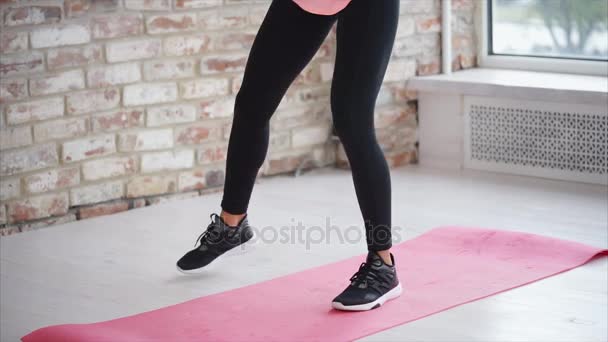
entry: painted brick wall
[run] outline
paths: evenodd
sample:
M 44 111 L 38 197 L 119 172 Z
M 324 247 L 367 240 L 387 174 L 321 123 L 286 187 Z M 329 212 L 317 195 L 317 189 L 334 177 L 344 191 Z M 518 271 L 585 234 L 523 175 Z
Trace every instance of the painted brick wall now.
M 269 0 L 0 0 L 0 236 L 8 234 L 118 212 L 175 199 L 195 196 L 222 188 L 225 159 L 235 95 L 238 91 L 249 48 L 269 4 Z M 377 135 L 392 167 L 416 161 L 416 93 L 407 89 L 407 79 L 415 75 L 440 73 L 440 5 L 438 0 L 402 0 L 400 26 L 392 60 L 378 102 L 376 117 Z M 310 64 L 291 87 L 271 122 L 271 145 L 267 160 L 261 171 L 262 176 L 294 171 L 300 166 L 347 165 L 342 151 L 331 138 L 329 94 L 336 36 L 332 33 Z M 473 26 L 474 0 L 453 0 L 455 17 L 454 30 L 454 68 L 467 68 L 475 65 Z

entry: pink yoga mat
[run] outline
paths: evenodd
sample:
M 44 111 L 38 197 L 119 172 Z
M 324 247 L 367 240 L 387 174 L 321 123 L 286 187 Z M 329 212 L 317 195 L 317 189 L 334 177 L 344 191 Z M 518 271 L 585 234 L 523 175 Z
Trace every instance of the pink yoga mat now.
M 466 303 L 520 286 L 583 265 L 595 256 L 608 254 L 606 250 L 577 243 L 524 233 L 459 227 L 441 227 L 393 247 L 399 274 L 405 294 L 378 309 L 365 312 L 339 312 L 331 309 L 330 303 L 334 296 L 345 287 L 348 279 L 363 260 L 364 256 L 360 256 L 252 285 L 131 316 L 98 323 L 58 325 L 39 329 L 23 337 L 23 341 L 248 341 L 350 341 Z

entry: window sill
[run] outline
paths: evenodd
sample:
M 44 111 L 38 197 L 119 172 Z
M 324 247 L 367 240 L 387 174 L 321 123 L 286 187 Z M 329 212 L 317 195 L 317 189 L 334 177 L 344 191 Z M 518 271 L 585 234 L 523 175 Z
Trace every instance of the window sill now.
M 499 97 L 505 97 L 530 100 L 549 99 L 555 102 L 578 103 L 604 105 L 608 104 L 608 81 L 606 77 L 513 70 L 480 68 L 455 72 L 449 75 L 436 75 L 411 78 L 408 82 L 408 87 L 421 92 L 435 92 L 439 93 Z

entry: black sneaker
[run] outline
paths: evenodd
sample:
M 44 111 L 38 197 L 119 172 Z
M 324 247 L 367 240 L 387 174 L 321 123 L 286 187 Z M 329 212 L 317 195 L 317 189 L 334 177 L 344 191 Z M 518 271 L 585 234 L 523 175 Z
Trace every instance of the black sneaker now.
M 215 213 L 211 215 L 211 222 L 206 231 L 199 236 L 195 244 L 196 248 L 186 253 L 177 263 L 177 269 L 183 273 L 197 273 L 198 270 L 207 265 L 224 253 L 250 240 L 253 236 L 253 232 L 249 224 L 246 216 L 240 221 L 238 227 L 231 227 L 226 224 L 220 216 Z M 200 246 L 196 246 L 200 240 Z
M 344 291 L 333 300 L 332 307 L 339 310 L 354 311 L 362 311 L 374 309 L 382 305 L 387 301 L 399 297 L 402 291 L 401 285 L 396 274 L 395 263 L 392 253 L 391 258 L 393 265 L 387 265 L 379 255 L 374 252 L 369 252 L 366 262 L 362 263 L 359 269 L 350 279 L 351 283 Z

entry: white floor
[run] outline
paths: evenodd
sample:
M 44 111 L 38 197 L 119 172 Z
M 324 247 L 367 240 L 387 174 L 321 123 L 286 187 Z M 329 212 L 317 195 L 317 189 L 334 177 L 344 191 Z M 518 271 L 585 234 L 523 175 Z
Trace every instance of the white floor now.
M 264 179 L 256 187 L 250 209 L 250 220 L 260 230 L 265 227 L 265 241 L 259 240 L 244 250 L 233 251 L 212 265 L 207 273 L 192 277 L 182 276 L 175 271 L 174 263 L 183 252 L 192 247 L 197 236 L 207 224 L 209 213 L 218 209 L 221 193 L 134 210 L 111 216 L 92 219 L 1 238 L 0 331 L 2 341 L 14 341 L 36 328 L 52 324 L 94 322 L 142 312 L 275 277 L 363 253 L 365 249 L 364 240 L 357 243 L 311 243 L 307 249 L 304 241 L 267 243 L 281 226 L 302 224 L 306 227 L 326 227 L 326 218 L 343 229 L 351 225 L 362 226 L 349 171 L 317 170 L 295 179 L 287 176 Z M 608 196 L 606 187 L 477 172 L 442 171 L 417 167 L 408 167 L 393 170 L 393 222 L 402 240 L 411 238 L 439 225 L 464 225 L 526 231 L 604 247 L 608 246 Z M 561 275 L 456 308 L 365 338 L 371 341 L 608 341 L 608 257 Z

